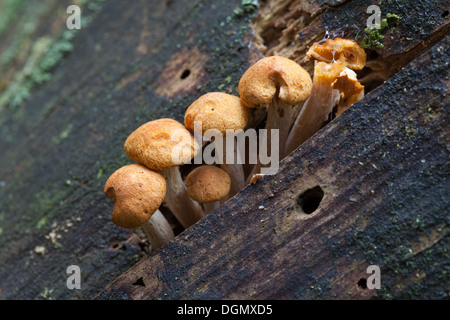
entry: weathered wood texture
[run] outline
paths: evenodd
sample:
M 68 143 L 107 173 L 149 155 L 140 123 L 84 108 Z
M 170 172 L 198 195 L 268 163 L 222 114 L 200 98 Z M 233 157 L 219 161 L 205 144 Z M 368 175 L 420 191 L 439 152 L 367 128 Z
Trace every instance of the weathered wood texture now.
M 249 29 L 251 16 L 233 17 L 233 9 L 240 5 L 240 0 L 222 2 L 202 1 L 126 1 L 112 0 L 106 2 L 87 28 L 81 28 L 73 42 L 73 49 L 53 72 L 51 80 L 36 90 L 24 105 L 13 109 L 1 109 L 0 144 L 0 299 L 91 299 L 117 276 L 132 266 L 146 254 L 145 245 L 130 231 L 119 228 L 111 222 L 113 203 L 103 195 L 103 186 L 109 175 L 124 164 L 133 163 L 123 152 L 123 142 L 133 130 L 146 121 L 162 117 L 172 117 L 182 122 L 186 107 L 201 94 L 213 90 L 237 93 L 237 82 L 247 63 L 248 43 L 243 40 Z M 80 266 L 82 274 L 82 290 L 68 290 L 66 286 L 66 268 L 73 264 Z M 183 70 L 191 70 L 188 77 L 182 78 Z M 67 5 L 56 8 L 65 12 Z
M 163 299 L 228 299 L 369 298 L 375 296 L 383 298 L 448 298 L 449 200 L 449 99 L 447 93 L 449 82 L 449 37 L 408 66 L 324 129 L 283 161 L 278 175 L 265 177 L 254 185 L 250 185 L 229 201 L 149 258 L 143 260 L 112 283 L 99 298 Z M 382 290 L 363 289 L 367 267 L 374 264 L 382 269 Z M 314 213 L 306 214 L 304 207 L 320 199 L 320 192 L 302 195 L 305 191 L 318 187 L 323 191 L 323 198 Z
M 284 162 L 278 175 L 264 179 L 246 189 L 196 225 L 180 234 L 173 242 L 146 258 L 145 244 L 130 231 L 122 230 L 111 223 L 112 204 L 102 192 L 107 177 L 120 166 L 131 162 L 123 152 L 123 144 L 128 134 L 144 122 L 161 117 L 171 117 L 182 121 L 186 107 L 203 93 L 217 90 L 237 94 L 237 81 L 248 66 L 261 56 L 255 45 L 266 54 L 277 53 L 301 61 L 309 43 L 321 39 L 326 31 L 348 30 L 344 37 L 352 37 L 363 28 L 367 17 L 364 10 L 374 1 L 288 1 L 270 16 L 264 11 L 281 1 L 262 2 L 259 16 L 246 12 L 238 16 L 232 11 L 241 6 L 241 1 L 130 1 L 108 0 L 88 27 L 79 32 L 73 42 L 73 50 L 54 71 L 49 82 L 36 90 L 26 103 L 15 109 L 0 109 L 0 299 L 80 299 L 103 298 L 356 298 L 383 297 L 446 298 L 449 292 L 448 269 L 448 134 L 445 129 L 448 124 L 448 39 L 442 42 L 367 96 L 363 101 L 334 121 Z M 384 13 L 396 13 L 403 17 L 392 38 L 385 37 L 385 49 L 369 50 L 372 59 L 386 61 L 388 78 L 448 33 L 448 9 L 445 1 L 378 1 Z M 303 214 L 297 199 L 307 188 L 320 186 L 325 193 L 319 209 L 310 215 Z M 377 292 L 361 289 L 357 285 L 369 264 L 378 264 L 382 269 L 383 290 Z M 66 267 L 73 263 L 82 269 L 82 290 L 72 291 L 66 288 Z M 171 220 L 178 233 L 181 227 Z M 169 219 L 171 214 L 162 208 Z

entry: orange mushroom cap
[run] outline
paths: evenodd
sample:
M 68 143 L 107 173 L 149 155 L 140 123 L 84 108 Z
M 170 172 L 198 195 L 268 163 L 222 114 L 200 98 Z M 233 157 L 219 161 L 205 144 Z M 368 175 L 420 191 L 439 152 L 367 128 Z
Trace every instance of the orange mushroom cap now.
M 140 164 L 129 164 L 115 171 L 108 179 L 105 184 L 104 191 L 107 197 L 114 201 L 114 209 L 112 217 L 112 221 L 117 225 L 124 228 L 135 228 L 141 226 L 150 219 L 153 214 L 160 206 L 164 199 L 166 192 L 166 183 L 164 177 L 159 173 L 153 171 Z
M 193 158 L 200 149 L 199 144 L 192 133 L 188 130 L 180 123 L 172 119 L 160 119 L 148 122 L 136 129 L 127 139 L 124 145 L 124 150 L 129 157 L 153 170 L 158 171 L 164 170 L 187 163 Z
M 345 62 L 347 67 L 356 70 L 360 70 L 365 66 L 366 60 L 366 53 L 356 42 L 346 39 L 338 38 L 330 39 L 324 42 L 323 44 L 319 43 L 315 43 L 311 46 L 306 55 L 306 60 L 309 60 L 312 56 L 316 59 L 321 61 L 330 63 L 334 61 L 338 61 Z
M 199 98 L 190 105 L 186 111 L 185 116 L 185 127 L 191 130 L 194 130 L 194 121 L 202 121 L 202 133 L 210 129 L 214 129 L 219 130 L 222 134 L 226 134 L 226 130 L 229 129 L 236 130 L 245 128 L 248 122 L 250 110 L 243 104 L 240 98 L 229 94 L 218 92 L 212 92 L 204 95 Z
M 227 172 L 220 168 L 212 165 L 205 165 L 196 168 L 189 173 L 186 179 L 186 184 L 189 196 L 194 200 L 200 203 L 208 203 L 220 200 L 228 194 L 231 186 L 231 180 Z
M 244 104 L 248 107 L 263 107 L 276 98 L 289 105 L 295 105 L 307 99 L 311 92 L 312 82 L 310 75 L 304 68 L 292 60 L 279 56 L 271 56 L 259 60 L 244 73 L 240 80 L 238 88 L 240 96 Z

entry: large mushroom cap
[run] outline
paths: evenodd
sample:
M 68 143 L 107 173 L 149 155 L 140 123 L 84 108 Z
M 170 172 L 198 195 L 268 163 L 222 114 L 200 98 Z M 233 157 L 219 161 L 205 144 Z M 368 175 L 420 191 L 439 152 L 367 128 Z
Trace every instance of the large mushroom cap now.
M 185 128 L 182 124 L 172 119 L 160 119 L 148 122 L 137 129 L 127 138 L 124 147 L 126 154 L 132 159 L 144 165 L 153 170 L 158 171 L 164 170 L 187 163 L 191 160 L 200 149 L 199 144 L 192 133 Z
M 240 80 L 238 88 L 240 96 L 244 104 L 248 107 L 262 107 L 268 104 L 274 97 L 289 105 L 295 105 L 307 99 L 311 93 L 312 81 L 310 75 L 305 69 L 295 62 L 289 59 L 278 56 L 271 56 L 259 60 L 244 73 Z
M 308 51 L 305 58 L 309 59 L 313 57 L 318 60 L 330 63 L 334 61 L 341 61 L 346 63 L 347 67 L 355 70 L 359 70 L 363 68 L 366 62 L 366 53 L 356 42 L 346 39 L 338 38 L 330 39 L 326 41 L 322 44 L 318 43 L 314 43 Z
M 160 206 L 164 199 L 166 191 L 166 183 L 164 177 L 159 173 L 153 171 L 140 164 L 131 164 L 123 167 L 114 172 L 109 178 L 106 183 L 104 189 L 106 196 L 114 201 L 114 209 L 112 219 L 113 223 L 124 228 L 135 228 L 144 224 Z
M 217 201 L 226 196 L 229 192 L 231 184 L 231 180 L 228 174 L 222 169 L 218 167 L 210 165 L 205 165 L 196 168 L 189 173 L 186 179 L 186 184 L 189 196 L 194 200 L 200 203 L 208 203 Z
M 186 111 L 185 116 L 185 124 L 187 129 L 194 130 L 194 121 L 201 121 L 202 125 L 202 134 L 206 131 L 212 129 L 219 130 L 222 134 L 226 134 L 227 129 L 237 130 L 245 128 L 248 122 L 249 116 L 249 109 L 245 107 L 240 98 L 229 94 L 218 92 L 211 92 L 202 96 L 192 103 Z

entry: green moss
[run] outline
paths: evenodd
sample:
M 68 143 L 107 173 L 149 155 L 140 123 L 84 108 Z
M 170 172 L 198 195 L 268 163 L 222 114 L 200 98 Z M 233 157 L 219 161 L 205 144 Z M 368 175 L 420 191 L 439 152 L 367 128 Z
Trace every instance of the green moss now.
M 36 39 L 24 64 L 23 69 L 17 72 L 13 81 L 0 96 L 0 110 L 6 106 L 14 110 L 25 102 L 30 96 L 33 89 L 47 82 L 51 79 L 51 75 L 54 69 L 73 48 L 72 42 L 78 30 L 74 29 L 72 30 L 65 30 L 58 35 L 56 40 L 53 36 L 45 35 Z M 28 41 L 34 31 L 39 20 L 44 13 L 44 3 L 35 11 L 40 11 L 32 16 L 10 46 L 5 51 L 0 60 L 0 67 L 7 65 L 14 59 L 22 48 L 24 42 Z M 0 14 L 0 36 L 4 28 L 9 25 L 8 19 L 4 20 L 2 18 L 8 14 L 2 11 Z M 84 28 L 92 18 L 92 14 L 87 13 L 83 14 L 81 22 Z M 6 1 L 6 7 L 7 9 L 10 1 Z M 24 1 L 18 1 L 19 6 Z M 89 2 L 91 7 L 94 2 Z M 98 0 L 97 2 L 103 2 Z
M 253 11 L 259 8 L 259 5 L 257 0 L 242 0 L 242 4 L 243 8 L 247 11 Z
M 41 229 L 44 225 L 45 227 L 46 221 L 46 217 L 44 217 L 40 219 L 37 224 L 37 229 Z
M 237 8 L 232 12 L 237 16 L 241 16 L 245 14 L 243 13 L 249 13 L 254 11 L 259 8 L 259 5 L 257 0 L 242 0 L 241 5 L 242 6 Z
M 54 249 L 58 249 L 62 247 L 62 244 L 57 242 L 58 243 L 55 243 L 53 247 Z
M 381 33 L 382 29 L 377 29 L 373 28 L 375 29 L 365 29 L 365 33 L 366 33 L 365 37 L 363 40 L 362 44 L 362 48 L 366 49 L 373 48 L 382 48 L 384 47 L 383 42 L 384 37 Z
M 243 10 L 243 9 L 239 7 L 235 9 L 234 9 L 233 13 L 238 16 L 242 15 L 244 11 Z
M 97 180 L 99 180 L 102 176 L 104 172 L 104 169 L 102 168 L 100 168 L 98 172 L 96 178 L 97 176 Z
M 388 27 L 387 19 L 382 19 L 384 20 L 381 20 L 380 28 L 378 29 L 383 30 L 387 27 Z
M 59 135 L 60 140 L 66 139 L 69 135 L 72 129 L 72 125 L 70 123 L 67 128 L 66 128 L 61 132 L 60 137 Z
M 399 15 L 388 13 L 386 16 L 386 17 L 389 21 L 389 25 L 396 24 L 394 25 L 398 25 L 399 24 L 401 19 L 402 19 Z
M 18 15 L 24 8 L 28 1 L 24 0 L 5 0 L 1 2 L 0 19 L 0 36 L 5 32 L 12 22 L 16 19 Z
M 362 43 L 362 48 L 366 49 L 373 48 L 383 48 L 384 46 L 383 41 L 385 37 L 384 34 L 385 30 L 389 27 L 390 29 L 390 33 L 393 34 L 400 21 L 401 17 L 395 14 L 388 13 L 385 19 L 382 19 L 379 27 L 371 29 L 365 28 L 365 36 Z

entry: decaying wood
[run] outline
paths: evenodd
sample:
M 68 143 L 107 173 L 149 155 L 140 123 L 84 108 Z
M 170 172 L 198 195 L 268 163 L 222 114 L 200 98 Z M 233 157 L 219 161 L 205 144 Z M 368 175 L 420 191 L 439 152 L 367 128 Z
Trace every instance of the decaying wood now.
M 87 299 L 97 297 L 102 299 L 237 298 L 444 298 L 448 297 L 448 154 L 448 40 L 441 41 L 449 32 L 447 1 L 322 1 L 261 1 L 259 11 L 232 12 L 243 4 L 239 1 L 130 1 L 108 0 L 87 28 L 81 30 L 73 41 L 73 50 L 54 71 L 49 82 L 36 89 L 26 103 L 14 109 L 0 109 L 0 299 Z M 237 95 L 237 84 L 242 73 L 263 54 L 279 54 L 301 62 L 309 45 L 323 38 L 326 32 L 362 41 L 368 4 L 379 4 L 383 13 L 399 14 L 403 18 L 392 34 L 385 33 L 384 48 L 367 49 L 372 67 L 362 71 L 359 76 L 379 80 L 366 82 L 369 94 L 286 159 L 277 175 L 262 177 L 194 226 L 178 235 L 176 239 L 147 258 L 147 243 L 128 231 L 111 224 L 112 203 L 102 193 L 105 181 L 117 168 L 131 162 L 122 151 L 126 136 L 144 122 L 163 117 L 172 117 L 182 122 L 185 109 L 202 94 L 212 91 L 222 91 Z M 382 289 L 378 291 L 363 289 L 369 264 L 380 265 L 382 273 Z M 73 264 L 79 265 L 82 272 L 82 290 L 68 290 L 66 268 Z M 178 234 L 182 229 L 165 207 L 163 211 Z M 14 33 L 0 39 L 0 48 L 6 48 Z M 264 115 L 254 115 L 252 125 L 264 121 Z M 10 73 L 0 86 L 3 90 L 13 77 Z M 48 28 L 46 19 L 41 19 L 41 33 Z M 308 214 L 321 197 L 318 210 Z M 65 24 L 61 18 L 53 27 Z M 184 175 L 191 167 L 182 167 Z
M 236 94 L 238 81 L 243 69 L 248 68 L 247 55 L 249 50 L 244 39 L 249 31 L 251 15 L 233 16 L 233 10 L 241 4 L 240 0 L 222 2 L 181 0 L 175 2 L 107 0 L 89 25 L 78 31 L 72 43 L 73 47 L 53 72 L 50 80 L 36 89 L 26 103 L 16 108 L 0 108 L 0 299 L 89 299 L 98 294 L 107 284 L 148 254 L 148 242 L 127 230 L 119 228 L 111 222 L 113 203 L 103 194 L 103 187 L 108 177 L 121 166 L 132 163 L 122 149 L 127 136 L 145 122 L 168 116 L 182 122 L 185 109 L 202 94 L 215 90 Z M 79 265 L 82 275 L 81 290 L 68 290 L 66 268 L 71 265 Z M 51 26 L 65 28 L 66 9 L 70 1 L 50 1 L 54 6 L 53 12 L 63 12 L 63 23 Z M 177 234 L 183 230 L 167 209 L 163 206 L 160 210 L 166 215 Z M 45 15 L 39 23 L 40 31 L 48 29 L 49 17 Z M 13 34 L 0 38 L 2 48 L 7 48 Z
M 449 244 L 448 199 L 449 152 L 447 148 L 450 137 L 447 129 L 449 124 L 448 71 L 446 67 L 450 37 L 416 60 L 329 125 L 282 162 L 278 175 L 265 177 L 243 191 L 150 257 L 141 261 L 113 282 L 98 298 L 157 299 L 233 299 L 360 298 L 381 297 L 404 298 L 441 298 L 447 296 L 449 283 L 445 268 L 449 261 L 447 250 Z M 368 277 L 367 267 L 377 264 L 382 270 L 382 290 L 363 288 Z

